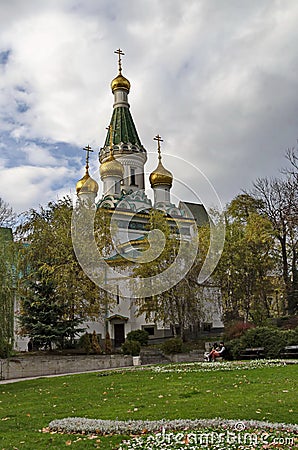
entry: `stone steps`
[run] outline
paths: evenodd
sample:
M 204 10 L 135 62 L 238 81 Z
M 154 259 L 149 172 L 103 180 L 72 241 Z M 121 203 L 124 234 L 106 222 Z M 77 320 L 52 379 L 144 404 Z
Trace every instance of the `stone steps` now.
M 165 364 L 173 362 L 173 363 L 203 361 L 204 359 L 204 350 L 194 350 L 188 353 L 179 353 L 171 355 L 165 355 L 161 350 L 157 349 L 153 349 L 141 348 L 140 359 L 142 365 L 153 364 Z

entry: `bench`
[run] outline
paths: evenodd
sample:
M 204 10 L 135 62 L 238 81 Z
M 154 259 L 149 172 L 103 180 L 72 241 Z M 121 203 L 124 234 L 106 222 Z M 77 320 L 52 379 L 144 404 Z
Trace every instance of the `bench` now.
M 255 348 L 247 348 L 243 350 L 242 351 L 240 354 L 241 359 L 257 359 L 264 358 L 264 347 L 257 347 Z
M 298 345 L 288 345 L 290 346 L 285 346 L 282 352 L 281 353 L 281 357 L 286 358 L 298 358 Z

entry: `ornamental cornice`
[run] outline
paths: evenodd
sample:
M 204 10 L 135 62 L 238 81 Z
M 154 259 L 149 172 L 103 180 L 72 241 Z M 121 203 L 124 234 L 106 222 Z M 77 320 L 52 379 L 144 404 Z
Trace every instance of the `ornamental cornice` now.
M 119 158 L 118 161 L 120 161 L 123 166 L 132 165 L 134 165 L 138 167 L 143 167 L 143 160 L 142 162 L 141 158 L 133 158 L 135 159 L 130 158 L 130 159 L 123 157 Z
M 136 144 L 126 143 L 121 143 L 113 146 L 113 151 L 114 155 L 119 155 L 123 156 L 128 155 L 141 157 L 144 162 L 146 162 L 147 158 L 147 153 L 145 148 Z M 100 149 L 99 154 L 99 159 L 101 163 L 103 162 L 105 158 L 109 155 L 110 151 L 110 147 L 109 146 L 105 146 Z

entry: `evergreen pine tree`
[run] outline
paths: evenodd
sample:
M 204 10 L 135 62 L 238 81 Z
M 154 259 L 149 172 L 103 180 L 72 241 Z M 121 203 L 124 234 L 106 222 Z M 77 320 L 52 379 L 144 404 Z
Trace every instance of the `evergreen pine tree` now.
M 22 299 L 22 313 L 19 319 L 22 330 L 22 334 L 29 336 L 32 341 L 35 348 L 43 348 L 51 350 L 54 344 L 60 348 L 66 347 L 69 342 L 73 340 L 74 336 L 80 331 L 77 328 L 81 320 L 77 318 L 71 318 L 65 306 L 56 300 L 55 293 L 55 287 L 52 281 L 43 279 L 39 281 L 30 282 L 26 294 Z

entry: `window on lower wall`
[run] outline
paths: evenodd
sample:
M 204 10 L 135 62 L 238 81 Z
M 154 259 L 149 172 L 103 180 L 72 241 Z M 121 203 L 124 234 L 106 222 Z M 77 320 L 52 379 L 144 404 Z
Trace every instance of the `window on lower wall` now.
M 202 326 L 202 330 L 206 332 L 210 332 L 212 327 L 212 323 L 203 323 Z
M 155 327 L 153 326 L 149 326 L 147 327 L 143 327 L 143 330 L 148 332 L 149 336 L 153 336 L 155 333 Z

